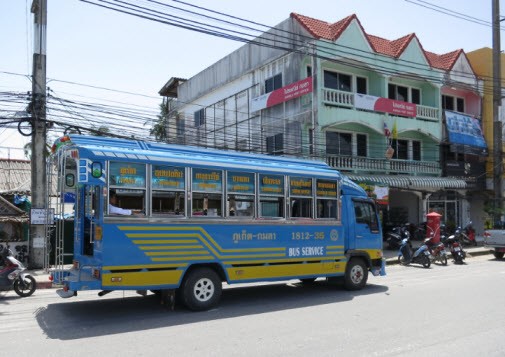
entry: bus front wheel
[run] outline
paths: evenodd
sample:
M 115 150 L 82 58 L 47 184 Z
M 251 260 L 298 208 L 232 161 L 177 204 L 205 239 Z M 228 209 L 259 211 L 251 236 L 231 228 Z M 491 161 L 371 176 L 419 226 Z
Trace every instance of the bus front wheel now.
M 347 290 L 359 290 L 363 288 L 366 284 L 368 276 L 368 270 L 366 265 L 363 259 L 359 258 L 352 258 L 348 263 L 346 269 L 344 280 L 344 285 Z
M 217 273 L 213 270 L 209 268 L 196 268 L 188 273 L 183 282 L 181 289 L 182 296 L 181 296 L 183 304 L 189 309 L 195 311 L 199 311 L 208 310 L 217 305 L 220 299 L 222 291 L 222 283 Z

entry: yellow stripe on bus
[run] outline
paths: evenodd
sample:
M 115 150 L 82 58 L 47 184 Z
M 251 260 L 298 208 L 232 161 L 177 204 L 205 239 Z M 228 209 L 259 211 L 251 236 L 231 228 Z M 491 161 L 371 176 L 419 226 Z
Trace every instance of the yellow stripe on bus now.
M 170 257 L 155 257 L 151 258 L 151 261 L 155 262 L 172 261 L 189 261 L 206 260 L 210 260 L 214 261 L 215 259 L 214 257 L 209 255 L 210 256 L 183 256 L 174 258 Z
M 209 254 L 209 252 L 205 250 L 200 250 L 202 251 L 190 251 L 170 252 L 145 252 L 145 255 L 150 256 L 161 256 L 180 255 L 187 255 L 185 256 L 198 255 Z
M 202 233 L 186 233 L 160 234 L 160 236 L 166 237 L 170 235 L 176 237 L 182 236 L 199 238 L 202 244 L 203 244 L 215 255 L 220 258 L 229 257 L 226 255 L 221 255 L 218 251 L 223 252 L 224 253 L 245 253 L 258 252 L 279 251 L 277 252 L 285 251 L 286 248 L 282 247 L 262 248 L 226 249 L 222 248 L 213 240 L 211 236 L 200 227 L 163 227 L 164 230 L 178 230 L 182 229 L 187 230 L 196 230 Z M 144 241 L 134 240 L 134 244 L 148 243 L 146 242 L 156 244 L 155 240 Z M 135 230 L 139 230 L 143 227 L 131 227 L 117 226 L 123 230 L 130 229 Z M 140 234 L 135 234 L 135 238 L 145 237 L 153 237 L 149 234 L 138 233 Z M 202 235 L 203 234 L 217 248 L 217 252 L 207 241 Z M 145 227 L 145 230 L 152 230 L 153 227 Z M 125 233 L 129 238 L 132 234 L 130 233 Z
M 173 263 L 169 264 L 153 264 L 131 265 L 109 266 L 103 266 L 102 269 L 103 271 L 126 270 L 131 270 L 154 269 L 161 269 L 165 268 L 167 269 L 184 267 L 188 266 L 188 263 Z
M 359 250 L 365 252 L 369 255 L 370 259 L 380 259 L 383 257 L 383 253 L 381 249 L 361 249 Z
M 193 248 L 198 249 L 202 249 L 204 245 L 198 244 L 196 245 L 184 245 L 180 246 L 160 245 L 149 245 L 143 246 L 145 245 L 139 245 L 140 250 L 172 250 L 191 249 Z
M 184 244 L 199 243 L 199 239 L 192 239 L 190 240 L 132 240 L 133 243 L 138 244 Z
M 309 258 L 308 257 L 298 258 L 273 259 L 265 260 L 241 260 L 223 261 L 223 264 L 228 265 L 256 264 L 288 263 L 305 262 L 319 262 L 323 261 L 330 262 L 340 261 L 344 261 L 346 257 L 343 255 L 339 255 L 341 256 L 327 257 L 325 256 Z
M 308 275 L 322 275 L 340 273 L 344 273 L 346 264 L 342 262 L 320 262 L 322 263 L 306 264 L 298 264 L 294 265 L 290 264 L 283 265 L 242 267 L 237 267 L 227 268 L 228 277 L 230 282 L 236 282 L 248 280 L 290 277 Z
M 160 271 L 138 272 L 105 273 L 102 276 L 102 284 L 104 288 L 111 287 L 132 287 L 139 286 L 137 287 L 156 285 L 165 285 L 169 284 L 174 285 L 178 284 L 183 272 L 182 270 L 171 270 L 167 271 Z

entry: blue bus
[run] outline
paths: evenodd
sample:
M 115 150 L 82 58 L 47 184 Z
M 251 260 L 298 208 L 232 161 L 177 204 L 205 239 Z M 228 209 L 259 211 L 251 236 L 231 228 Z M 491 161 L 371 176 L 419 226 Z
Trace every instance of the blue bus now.
M 56 225 L 55 269 L 52 273 L 53 283 L 62 288 L 56 291 L 62 297 L 71 297 L 83 290 L 98 290 L 100 296 L 115 290 L 136 290 L 141 293 L 151 291 L 165 298 L 177 297 L 190 310 L 207 310 L 217 305 L 220 299 L 223 281 L 227 284 L 298 279 L 303 283 L 310 283 L 319 278 L 333 279 L 342 276 L 346 289 L 355 290 L 365 287 L 369 271 L 374 275 L 385 275 L 385 265 L 382 252 L 382 233 L 376 206 L 363 189 L 323 162 L 132 140 L 76 135 L 59 138 L 53 146 L 49 164 L 50 177 L 56 177 L 60 200 L 56 208 L 56 214 L 63 214 L 64 200 L 74 196 L 73 266 L 64 265 L 64 224 Z

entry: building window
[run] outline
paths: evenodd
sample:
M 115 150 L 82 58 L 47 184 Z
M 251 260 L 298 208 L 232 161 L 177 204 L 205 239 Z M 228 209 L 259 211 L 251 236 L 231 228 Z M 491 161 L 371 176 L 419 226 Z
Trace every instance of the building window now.
M 195 127 L 199 127 L 205 124 L 205 108 L 202 108 L 194 113 L 194 117 Z
M 408 141 L 406 140 L 401 140 L 393 139 L 392 144 L 392 146 L 395 151 L 392 158 L 404 160 L 408 160 Z
M 178 138 L 179 139 L 184 138 L 185 130 L 185 124 L 184 119 L 178 118 L 176 118 L 176 134 Z
M 357 134 L 356 138 L 357 146 L 357 156 L 366 157 L 367 157 L 367 136 L 363 134 Z
M 326 132 L 326 153 L 332 155 L 347 155 L 352 156 L 352 134 L 350 133 Z
M 442 108 L 446 110 L 455 111 L 463 113 L 465 112 L 465 102 L 464 98 L 459 98 L 451 96 L 446 95 L 442 95 Z
M 419 141 L 412 141 L 412 160 L 419 161 L 421 160 L 421 142 Z
M 363 77 L 356 77 L 356 92 L 360 94 L 367 94 L 367 78 Z
M 265 80 L 265 93 L 269 93 L 273 91 L 282 87 L 282 74 L 280 73 L 276 75 Z
M 392 147 L 395 151 L 392 157 L 396 159 L 407 160 L 412 160 L 421 161 L 421 141 L 397 140 L 393 139 L 392 143 Z M 411 151 L 409 149 L 409 145 L 411 145 Z M 409 151 L 411 152 L 410 155 Z
M 411 88 L 411 102 L 415 104 L 421 104 L 420 99 L 420 91 L 419 89 Z
M 458 112 L 464 113 L 465 111 L 464 99 L 462 98 L 456 98 L 456 108 Z
M 284 153 L 283 146 L 283 133 L 280 133 L 275 135 L 267 137 L 266 140 L 266 150 L 268 154 L 275 155 L 281 155 Z
M 408 96 L 409 88 L 407 87 L 392 84 L 388 84 L 388 98 L 401 101 L 408 102 Z
M 311 77 L 312 75 L 312 68 L 311 66 L 307 66 L 306 69 L 306 75 L 307 77 Z
M 344 91 L 351 92 L 351 76 L 345 74 L 334 72 L 328 71 L 324 71 L 324 87 L 326 88 Z

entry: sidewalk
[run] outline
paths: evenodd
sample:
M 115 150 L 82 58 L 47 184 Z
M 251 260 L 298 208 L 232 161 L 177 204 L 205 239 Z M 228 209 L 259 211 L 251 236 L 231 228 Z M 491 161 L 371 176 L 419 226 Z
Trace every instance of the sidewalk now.
M 45 289 L 52 288 L 52 283 L 49 279 L 49 274 L 46 270 L 41 269 L 37 270 L 30 270 L 30 274 L 34 277 L 37 283 L 37 289 Z M 478 241 L 478 245 L 474 247 L 463 247 L 467 254 L 467 258 L 480 255 L 492 254 L 493 249 L 487 248 L 482 246 L 482 242 Z M 387 266 L 398 264 L 397 256 L 398 252 L 397 250 L 384 249 L 383 252 L 385 258 L 387 262 Z M 413 248 L 416 249 L 422 244 L 422 241 L 412 241 Z M 451 259 L 449 257 L 449 262 Z
M 493 250 L 492 248 L 488 248 L 483 246 L 483 239 L 477 239 L 477 246 L 463 246 L 464 251 L 467 253 L 467 258 L 470 258 L 474 256 L 484 255 L 488 254 L 492 254 Z M 386 257 L 387 265 L 393 265 L 398 264 L 398 258 L 397 260 L 398 252 L 397 248 L 394 250 L 388 249 L 385 247 L 383 251 L 384 259 Z M 424 243 L 421 241 L 412 240 L 412 244 L 414 251 Z M 450 252 L 447 250 L 449 261 L 453 258 L 450 256 Z

